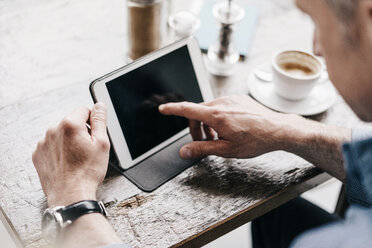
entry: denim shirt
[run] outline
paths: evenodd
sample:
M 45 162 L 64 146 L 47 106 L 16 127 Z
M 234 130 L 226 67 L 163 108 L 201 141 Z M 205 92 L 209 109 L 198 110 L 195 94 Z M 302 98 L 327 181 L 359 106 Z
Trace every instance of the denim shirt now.
M 356 247 L 361 248 L 372 248 L 372 155 L 372 138 L 360 139 L 364 136 L 371 134 L 365 130 L 353 129 L 353 143 L 343 144 L 343 152 L 347 176 L 346 181 L 346 193 L 350 206 L 347 212 L 344 220 L 325 225 L 306 232 L 297 237 L 292 244 L 291 248 L 308 248 L 312 247 L 325 248 L 352 248 Z
M 347 177 L 346 180 L 346 186 L 347 198 L 350 204 L 344 220 L 331 223 L 305 232 L 297 237 L 292 244 L 290 248 L 311 248 L 315 247 L 320 248 L 372 248 L 372 154 L 372 138 L 367 138 L 372 136 L 372 129 L 368 128 L 364 129 L 353 129 L 353 141 L 343 145 L 343 152 Z M 104 246 L 103 248 L 129 248 L 124 244 Z

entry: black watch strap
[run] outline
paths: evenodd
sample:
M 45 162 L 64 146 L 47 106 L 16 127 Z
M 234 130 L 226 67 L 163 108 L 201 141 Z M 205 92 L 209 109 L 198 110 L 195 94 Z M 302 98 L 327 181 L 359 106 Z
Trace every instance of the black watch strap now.
M 64 222 L 69 221 L 73 222 L 75 220 L 84 215 L 92 213 L 100 213 L 104 215 L 106 218 L 106 211 L 104 206 L 102 202 L 98 202 L 93 200 L 85 200 L 70 205 L 62 208 L 58 210 L 62 216 Z

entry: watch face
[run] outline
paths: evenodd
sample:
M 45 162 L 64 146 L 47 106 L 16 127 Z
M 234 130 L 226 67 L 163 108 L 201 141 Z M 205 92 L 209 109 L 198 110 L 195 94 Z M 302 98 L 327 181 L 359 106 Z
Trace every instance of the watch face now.
M 56 241 L 57 236 L 60 231 L 61 227 L 59 222 L 58 222 L 56 218 L 56 214 L 60 214 L 52 210 L 46 210 L 42 218 L 42 233 L 44 238 L 49 241 L 54 242 Z

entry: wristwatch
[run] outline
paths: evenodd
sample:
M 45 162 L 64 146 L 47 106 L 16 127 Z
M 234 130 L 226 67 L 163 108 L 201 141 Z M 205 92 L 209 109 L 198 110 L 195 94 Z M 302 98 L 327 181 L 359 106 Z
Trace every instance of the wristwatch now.
M 59 206 L 51 208 L 46 209 L 43 214 L 42 221 L 42 236 L 48 241 L 52 243 L 56 243 L 58 237 L 62 230 L 73 222 L 73 221 L 86 214 L 93 213 L 102 213 L 106 218 L 107 213 L 103 203 L 91 200 L 85 200 L 66 206 Z

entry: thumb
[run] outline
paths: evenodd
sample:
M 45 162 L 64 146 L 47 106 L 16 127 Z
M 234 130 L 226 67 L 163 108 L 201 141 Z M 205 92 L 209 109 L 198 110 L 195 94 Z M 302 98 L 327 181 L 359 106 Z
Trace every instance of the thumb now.
M 216 140 L 214 141 L 195 141 L 188 144 L 187 144 L 180 149 L 180 157 L 184 159 L 198 158 L 205 157 L 209 155 L 212 155 L 223 156 L 229 148 L 229 142 L 224 140 Z
M 96 103 L 93 107 L 93 108 L 90 115 L 91 135 L 96 138 L 106 139 L 107 138 L 106 125 L 106 117 L 107 113 L 105 105 L 102 103 Z

